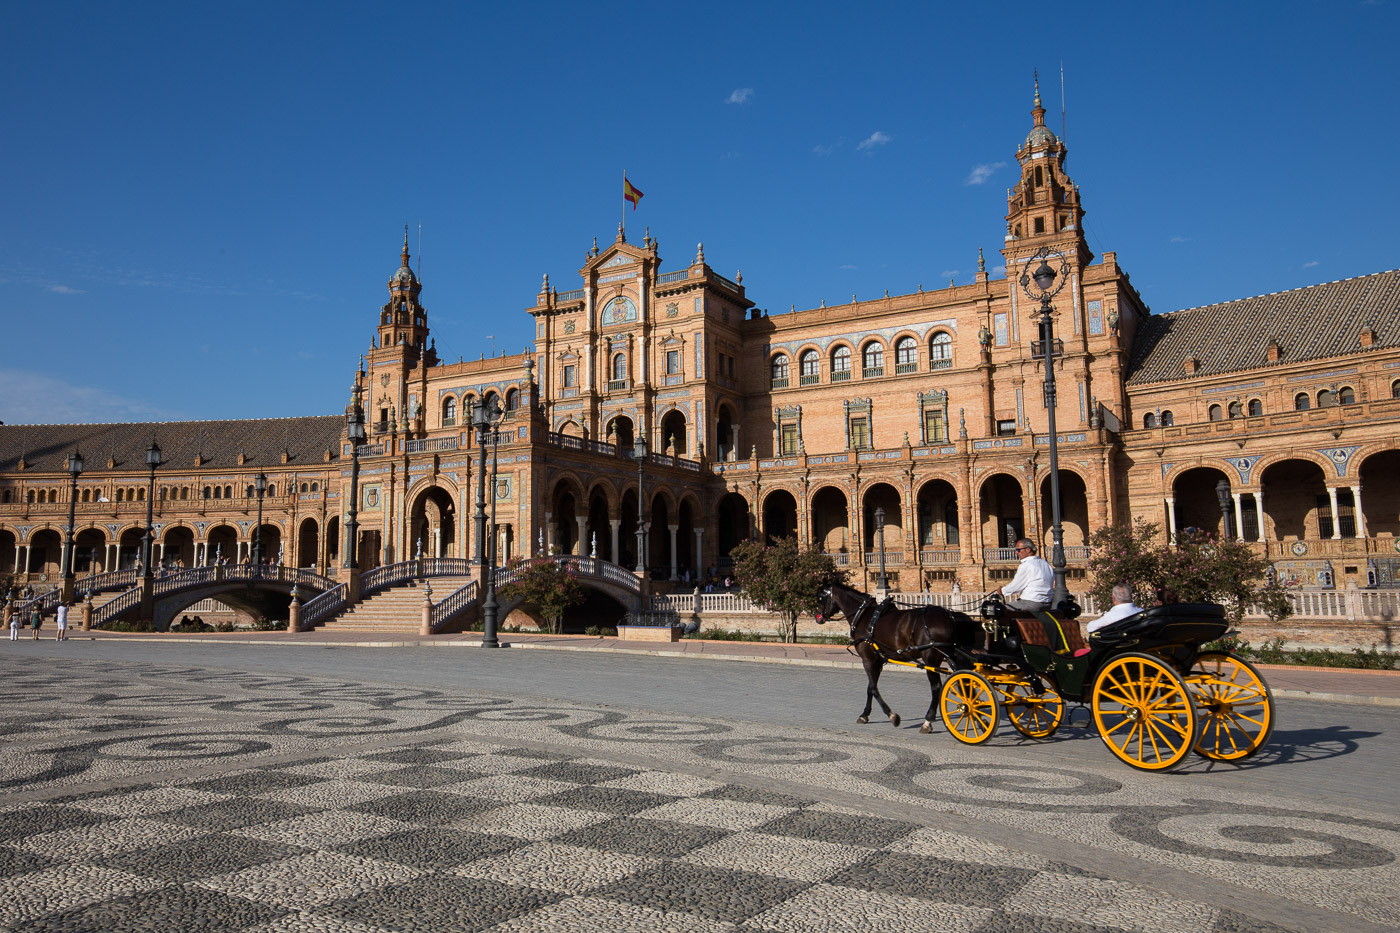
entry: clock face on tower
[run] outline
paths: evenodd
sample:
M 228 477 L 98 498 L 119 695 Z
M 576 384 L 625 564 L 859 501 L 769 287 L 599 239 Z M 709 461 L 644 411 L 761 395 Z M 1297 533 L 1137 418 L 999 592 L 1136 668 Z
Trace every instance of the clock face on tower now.
M 629 299 L 623 296 L 618 296 L 605 306 L 601 318 L 602 324 L 619 324 L 637 321 L 637 310 L 635 304 Z

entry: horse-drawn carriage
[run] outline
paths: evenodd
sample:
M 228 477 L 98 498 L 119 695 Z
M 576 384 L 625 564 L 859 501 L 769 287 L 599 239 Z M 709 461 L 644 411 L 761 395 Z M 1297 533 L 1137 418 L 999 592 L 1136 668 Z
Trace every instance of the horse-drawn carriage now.
M 818 622 L 839 610 L 850 622 L 853 647 L 864 662 L 868 677 L 867 705 L 859 721 L 867 722 L 873 697 L 896 726 L 900 721 L 876 690 L 880 669 L 888 662 L 925 670 L 934 694 L 922 731 L 928 732 L 939 712 L 950 735 L 967 744 L 981 744 L 995 736 L 1003 709 L 1012 727 L 1028 739 L 1048 739 L 1064 721 L 1067 702 L 1088 706 L 1100 736 L 1113 754 L 1134 768 L 1155 771 L 1177 767 L 1193 750 L 1209 759 L 1239 762 L 1265 746 L 1273 726 L 1272 700 L 1263 678 L 1250 663 L 1228 652 L 1203 648 L 1228 633 L 1223 607 L 1213 604 L 1175 604 L 1151 608 L 1083 636 L 1073 604 L 1054 612 L 1013 613 L 994 595 L 982 603 L 982 621 L 935 606 L 912 609 L 892 607 L 840 584 L 824 592 Z

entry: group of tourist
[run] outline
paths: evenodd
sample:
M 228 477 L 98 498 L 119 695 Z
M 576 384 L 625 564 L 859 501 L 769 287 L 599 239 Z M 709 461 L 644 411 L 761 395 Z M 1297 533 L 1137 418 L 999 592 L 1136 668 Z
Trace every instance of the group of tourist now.
M 42 621 L 42 611 L 37 603 L 30 606 L 27 611 L 22 611 L 17 608 L 13 599 L 7 598 L 4 603 L 0 625 L 9 629 L 11 642 L 19 640 L 20 629 L 26 626 L 31 629 L 33 640 L 39 640 Z M 57 629 L 55 640 L 60 641 L 67 640 L 67 632 L 69 605 L 61 600 L 56 610 L 56 625 Z

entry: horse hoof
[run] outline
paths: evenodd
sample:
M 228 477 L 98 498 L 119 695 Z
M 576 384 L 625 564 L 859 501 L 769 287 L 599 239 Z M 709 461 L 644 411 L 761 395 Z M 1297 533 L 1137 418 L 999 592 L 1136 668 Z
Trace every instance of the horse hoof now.
M 920 729 L 920 734 L 927 734 L 931 733 L 932 729 L 932 722 L 926 720 L 922 725 Z
M 891 714 L 890 719 L 891 722 L 894 727 L 899 727 L 901 723 L 901 720 L 898 714 Z
M 868 717 L 862 716 L 857 719 L 857 724 L 868 724 Z

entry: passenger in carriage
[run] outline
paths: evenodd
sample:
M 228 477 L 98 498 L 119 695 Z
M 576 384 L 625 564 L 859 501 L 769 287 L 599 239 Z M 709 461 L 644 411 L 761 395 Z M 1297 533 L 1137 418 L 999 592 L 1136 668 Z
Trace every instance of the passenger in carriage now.
M 1143 611 L 1133 603 L 1133 596 L 1131 586 L 1126 583 L 1119 583 L 1113 587 L 1112 594 L 1114 605 L 1099 618 L 1088 624 L 1086 631 L 1091 633 L 1113 623 Z
M 1015 541 L 1014 552 L 1020 559 L 1020 564 L 1014 578 L 997 591 L 1004 597 L 1009 593 L 1016 593 L 1019 598 L 1006 600 L 1006 605 L 1010 608 L 1026 612 L 1045 610 L 1049 607 L 1054 581 L 1053 569 L 1049 563 L 1037 555 L 1035 546 L 1029 538 L 1020 538 Z

